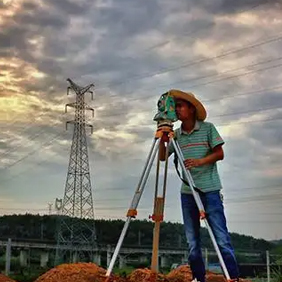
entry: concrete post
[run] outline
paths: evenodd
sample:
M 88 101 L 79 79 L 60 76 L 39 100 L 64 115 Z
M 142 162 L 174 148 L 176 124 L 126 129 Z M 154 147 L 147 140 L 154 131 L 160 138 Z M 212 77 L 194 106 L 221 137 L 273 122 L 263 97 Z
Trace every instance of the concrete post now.
M 49 252 L 47 251 L 41 251 L 40 256 L 40 266 L 44 268 L 46 267 L 49 260 Z
M 208 250 L 209 249 L 205 248 L 205 268 L 208 269 Z
M 78 258 L 77 251 L 74 251 L 72 254 L 72 262 L 75 263 L 77 262 Z
M 266 251 L 266 256 L 267 270 L 267 282 L 270 282 L 270 260 L 269 251 Z
M 99 266 L 101 266 L 101 255 L 97 252 L 95 253 L 94 254 L 94 263 L 95 263 Z
M 148 262 L 148 258 L 147 257 L 143 255 L 142 257 L 142 254 L 139 258 L 139 262 L 142 263 L 147 263 Z
M 121 269 L 125 267 L 126 265 L 126 260 L 125 256 L 121 255 L 119 255 L 119 269 Z
M 5 274 L 8 276 L 10 274 L 10 270 L 11 254 L 11 240 L 9 237 L 6 247 L 6 254 L 5 269 Z
M 184 254 L 184 257 L 182 257 L 182 263 L 184 264 L 188 262 L 188 254 L 186 251 Z
M 162 268 L 163 268 L 167 266 L 168 266 L 168 261 L 167 257 L 163 255 L 162 257 L 161 255 L 160 262 Z
M 109 245 L 107 245 L 107 267 L 109 267 L 111 260 L 111 246 Z
M 20 266 L 25 267 L 27 266 L 28 262 L 28 255 L 26 250 L 22 249 L 21 251 L 20 249 Z

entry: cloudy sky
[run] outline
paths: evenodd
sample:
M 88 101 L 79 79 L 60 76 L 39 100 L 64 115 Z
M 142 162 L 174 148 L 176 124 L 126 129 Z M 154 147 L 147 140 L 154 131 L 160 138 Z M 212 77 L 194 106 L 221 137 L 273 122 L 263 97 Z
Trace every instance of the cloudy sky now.
M 75 95 L 66 95 L 68 76 L 80 85 L 95 84 L 94 101 L 86 96 L 87 103 L 95 109 L 95 117 L 87 116 L 87 121 L 95 126 L 93 134 L 87 133 L 95 218 L 124 218 L 132 198 L 153 139 L 155 128 L 153 117 L 156 112 L 156 103 L 162 93 L 172 88 L 191 91 L 204 102 L 208 112 L 208 121 L 213 122 L 225 141 L 225 158 L 218 166 L 224 189 L 225 207 L 230 231 L 267 239 L 282 239 L 282 233 L 282 129 L 282 59 L 281 55 L 282 39 L 281 1 L 251 0 L 245 1 L 209 0 L 155 0 L 147 1 L 125 0 L 114 1 L 100 0 L 0 0 L 0 121 L 1 125 L 0 148 L 0 214 L 29 213 L 48 213 L 48 203 L 52 203 L 53 213 L 55 198 L 62 198 L 66 179 L 72 135 L 72 125 L 65 131 L 65 122 L 74 118 L 74 112 L 70 109 L 66 115 L 64 111 L 65 103 L 75 102 Z M 170 160 L 165 216 L 167 221 L 182 222 L 179 197 L 180 182 Z M 153 168 L 138 209 L 138 219 L 148 218 L 152 212 L 155 168 Z

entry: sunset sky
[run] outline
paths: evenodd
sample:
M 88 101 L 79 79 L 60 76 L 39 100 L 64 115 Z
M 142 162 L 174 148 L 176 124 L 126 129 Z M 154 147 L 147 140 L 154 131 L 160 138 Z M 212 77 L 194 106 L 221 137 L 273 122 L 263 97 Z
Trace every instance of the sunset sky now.
M 172 88 L 193 92 L 206 106 L 209 121 L 214 123 L 224 140 L 225 159 L 218 164 L 223 186 L 224 203 L 230 231 L 270 240 L 282 238 L 282 73 L 282 34 L 282 1 L 262 0 L 233 1 L 221 0 L 154 0 L 148 1 L 126 0 L 113 1 L 103 0 L 0 0 L 0 121 L 1 125 L 0 146 L 0 214 L 27 213 L 48 213 L 48 203 L 52 203 L 52 212 L 56 212 L 54 208 L 54 199 L 63 197 L 68 166 L 73 127 L 65 128 L 65 121 L 74 119 L 74 111 L 70 109 L 65 115 L 65 104 L 75 101 L 75 94 L 66 96 L 69 77 L 82 87 L 94 82 L 95 95 L 93 101 L 86 95 L 87 103 L 95 109 L 95 117 L 87 116 L 87 121 L 95 127 L 93 134 L 87 133 L 95 218 L 124 219 L 138 182 L 154 136 L 156 125 L 153 119 L 157 109 L 157 102 L 161 94 Z M 167 221 L 182 222 L 180 202 L 180 181 L 170 159 L 165 215 Z M 155 172 L 154 167 L 137 211 L 139 220 L 152 215 Z

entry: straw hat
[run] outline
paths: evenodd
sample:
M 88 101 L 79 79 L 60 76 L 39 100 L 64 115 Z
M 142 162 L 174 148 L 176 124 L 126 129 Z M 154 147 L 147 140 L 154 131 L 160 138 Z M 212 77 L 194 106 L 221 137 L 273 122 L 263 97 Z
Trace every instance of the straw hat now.
M 195 95 L 189 92 L 184 92 L 179 90 L 173 89 L 172 88 L 169 92 L 169 96 L 170 95 L 176 99 L 180 99 L 185 100 L 191 103 L 196 109 L 196 113 L 197 119 L 202 121 L 205 120 L 207 115 L 206 110 L 202 103 L 195 97 Z

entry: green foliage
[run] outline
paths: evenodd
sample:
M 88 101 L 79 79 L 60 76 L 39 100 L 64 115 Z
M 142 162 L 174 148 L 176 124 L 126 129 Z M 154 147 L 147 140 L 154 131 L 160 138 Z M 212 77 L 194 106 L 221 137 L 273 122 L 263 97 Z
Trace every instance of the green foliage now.
M 31 282 L 35 281 L 38 277 L 47 271 L 49 269 L 46 269 L 33 267 L 31 268 L 21 268 L 16 271 L 12 274 L 11 273 L 10 278 L 14 279 L 15 281 L 26 282 Z
M 19 258 L 15 257 L 11 257 L 10 266 L 10 267 L 12 270 L 16 268 L 17 266 L 18 264 L 19 266 Z M 5 262 L 6 260 L 5 255 L 4 255 L 0 257 L 0 267 L 1 269 L 5 269 Z
M 272 253 L 280 255 L 282 255 L 282 242 L 281 245 L 276 245 L 273 249 Z
M 58 217 L 54 215 L 50 216 L 45 216 L 26 214 L 24 215 L 17 215 L 3 216 L 0 218 L 1 222 L 0 228 L 1 240 L 5 240 L 9 238 L 13 240 L 38 241 L 50 242 L 55 243 L 56 239 L 56 232 Z M 151 247 L 153 236 L 153 222 L 146 220 L 133 220 L 130 225 L 124 241 L 124 246 L 134 246 L 139 245 L 143 247 Z M 160 247 L 165 248 L 186 248 L 187 246 L 183 225 L 179 223 L 165 222 L 161 223 L 160 240 Z M 95 220 L 95 225 L 97 236 L 98 245 L 116 244 L 120 235 L 124 224 L 124 220 Z M 256 239 L 250 236 L 242 235 L 235 233 L 231 233 L 231 239 L 236 251 L 244 250 L 247 251 L 254 251 L 277 250 L 277 252 L 282 252 L 281 246 L 262 239 Z M 210 249 L 213 248 L 207 230 L 201 227 L 201 234 L 202 246 Z
M 129 267 L 120 268 L 122 269 L 116 268 L 113 269 L 113 273 L 116 275 L 118 275 L 122 277 L 126 277 L 133 272 L 135 268 L 131 266 L 127 266 Z
M 281 282 L 282 280 L 282 270 L 280 265 L 276 267 L 273 267 L 271 271 L 272 282 Z
M 252 250 L 261 251 L 272 250 L 275 246 L 274 244 L 270 242 L 263 239 L 256 239 L 251 236 L 243 235 L 235 233 L 231 233 L 231 238 L 233 245 L 236 250 Z

